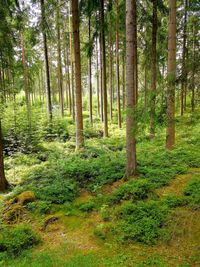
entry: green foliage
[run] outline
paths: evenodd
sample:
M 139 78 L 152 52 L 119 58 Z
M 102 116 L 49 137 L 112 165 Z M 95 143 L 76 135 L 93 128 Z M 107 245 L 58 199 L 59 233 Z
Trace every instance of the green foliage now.
M 36 202 L 31 202 L 27 204 L 28 211 L 29 210 L 33 212 L 38 212 L 40 214 L 48 214 L 50 212 L 51 208 L 51 203 L 47 201 L 40 201 Z
M 134 200 L 132 201 L 138 200 L 142 200 L 148 197 L 148 195 L 151 191 L 152 190 L 152 186 L 147 179 L 139 179 L 137 180 L 129 181 L 121 186 L 113 192 L 109 199 L 110 204 L 115 204 L 121 202 L 119 201 L 128 200 Z
M 126 241 L 127 240 L 137 241 L 145 244 L 154 243 L 159 237 L 161 233 L 161 229 L 169 213 L 169 209 L 165 205 L 161 205 L 159 202 L 153 201 L 147 202 L 141 202 L 137 204 L 133 204 L 129 202 L 122 205 L 116 212 L 117 218 L 121 219 L 121 223 L 119 225 L 119 230 L 122 234 L 122 240 Z
M 93 211 L 96 207 L 96 204 L 92 201 L 87 201 L 89 202 L 82 203 L 79 207 L 80 210 L 84 212 L 89 212 Z
M 162 198 L 162 203 L 170 208 L 177 208 L 175 207 L 186 205 L 187 203 L 186 199 L 182 196 L 178 196 L 171 194 L 169 194 Z
M 197 176 L 189 182 L 186 186 L 184 190 L 185 197 L 186 196 L 187 196 L 189 200 L 189 204 L 193 206 L 193 205 L 199 207 L 200 205 L 200 176 Z
M 2 252 L 3 253 L 12 256 L 17 256 L 23 252 L 23 250 L 29 249 L 38 244 L 40 240 L 38 236 L 33 232 L 29 226 L 23 225 L 19 225 L 14 228 L 4 227 L 1 229 L 0 236 L 0 256 Z

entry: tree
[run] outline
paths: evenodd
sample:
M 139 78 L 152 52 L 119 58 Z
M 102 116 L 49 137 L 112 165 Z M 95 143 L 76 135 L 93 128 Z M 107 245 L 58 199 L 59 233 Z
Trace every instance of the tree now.
M 121 128 L 121 112 L 120 95 L 120 81 L 119 64 L 119 20 L 118 22 L 119 11 L 118 0 L 116 0 L 117 17 L 116 22 L 116 73 L 117 89 L 117 98 L 118 114 L 118 127 Z
M 153 138 L 155 137 L 155 110 L 156 92 L 156 88 L 157 68 L 157 50 L 156 52 L 157 44 L 157 0 L 152 0 L 153 4 L 153 8 L 152 27 L 152 43 L 151 62 L 151 82 L 150 109 L 150 137 Z
M 136 42 L 134 33 L 136 26 L 136 0 L 126 0 L 126 113 L 127 111 L 126 120 L 126 155 L 127 159 L 126 172 L 126 176 L 129 177 L 136 173 L 136 142 L 135 133 L 136 123 L 134 115 L 134 110 L 136 106 L 136 84 L 135 80 L 136 74 L 136 59 L 134 58 L 135 54 L 135 44 Z
M 173 149 L 173 148 L 175 144 L 175 92 L 176 70 L 176 0 L 169 0 L 169 15 L 168 36 L 168 52 L 167 77 L 168 81 L 167 92 L 167 120 L 166 139 L 166 148 L 169 149 Z
M 0 192 L 1 192 L 5 191 L 6 187 L 7 189 L 8 183 L 5 177 L 4 167 L 3 154 L 3 140 L 2 135 L 1 120 L 0 121 Z
M 48 53 L 47 38 L 45 26 L 46 20 L 45 9 L 44 0 L 40 0 L 41 8 L 42 22 L 42 26 L 43 42 L 44 50 L 45 62 L 46 80 L 46 85 L 47 103 L 47 110 L 49 117 L 50 122 L 52 119 L 52 107 L 51 94 L 50 77 L 49 62 Z
M 107 87 L 106 68 L 106 54 L 105 45 L 105 41 L 104 16 L 104 0 L 100 0 L 100 10 L 101 26 L 100 47 L 102 58 L 102 63 L 101 61 L 102 67 L 102 82 L 103 100 L 103 111 L 104 133 L 104 137 L 108 137 L 108 127 L 107 108 Z
M 76 97 L 75 97 L 76 117 L 76 148 L 78 149 L 84 146 L 83 125 L 82 104 L 82 96 L 81 75 L 81 67 L 80 50 L 80 46 L 79 25 L 79 17 L 78 0 L 72 0 L 72 17 L 73 37 L 74 48 L 75 68 L 75 84 L 76 82 L 75 93 Z
M 185 0 L 184 11 L 184 17 L 183 34 L 183 40 L 182 57 L 182 63 L 181 86 L 181 116 L 182 116 L 186 107 L 186 102 L 184 105 L 184 99 L 186 99 L 186 85 L 187 87 L 186 78 L 187 80 L 186 75 L 186 46 L 187 32 L 186 34 L 187 28 L 187 16 L 188 0 Z
M 64 114 L 64 101 L 63 84 L 63 78 L 62 67 L 61 50 L 61 44 L 60 27 L 60 11 L 59 4 L 60 6 L 60 2 L 59 0 L 57 1 L 56 18 L 56 22 L 57 40 L 57 59 L 58 81 L 59 95 L 60 105 L 61 115 L 63 118 Z

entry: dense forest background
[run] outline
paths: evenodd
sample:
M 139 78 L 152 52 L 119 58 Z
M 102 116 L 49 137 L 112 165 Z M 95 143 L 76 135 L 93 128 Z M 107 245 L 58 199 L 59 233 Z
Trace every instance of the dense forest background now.
M 200 226 L 200 125 L 200 4 L 198 0 L 139 0 L 74 0 L 70 1 L 54 0 L 0 0 L 0 193 L 0 208 L 2 213 L 0 223 L 0 266 L 34 266 L 119 266 L 198 266 L 200 262 L 199 256 Z

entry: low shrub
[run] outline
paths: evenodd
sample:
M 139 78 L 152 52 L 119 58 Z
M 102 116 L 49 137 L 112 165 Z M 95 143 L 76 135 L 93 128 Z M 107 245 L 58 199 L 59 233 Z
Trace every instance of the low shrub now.
M 199 207 L 200 205 L 200 176 L 197 176 L 191 180 L 186 186 L 184 190 L 184 195 L 188 198 L 190 205 L 194 205 Z
M 139 179 L 138 180 L 134 180 L 126 183 L 121 186 L 113 192 L 109 199 L 109 203 L 111 204 L 115 204 L 118 203 L 123 200 L 134 200 L 132 201 L 138 200 L 142 200 L 148 197 L 148 195 L 152 190 L 152 186 L 147 179 Z
M 23 225 L 19 225 L 14 228 L 4 227 L 1 229 L 0 236 L 0 254 L 2 253 L 13 256 L 17 256 L 23 252 L 25 250 L 31 248 L 39 243 L 40 239 L 39 238 L 32 230 L 29 226 Z
M 147 202 L 139 202 L 138 204 L 134 204 L 129 202 L 123 205 L 117 210 L 116 215 L 121 221 L 119 225 L 119 235 L 121 235 L 123 241 L 130 240 L 139 242 L 147 244 L 151 243 L 155 243 L 155 242 L 159 237 L 161 233 L 161 229 L 167 217 L 169 212 L 169 208 L 165 205 L 163 205 L 159 202 L 153 201 Z
M 96 207 L 96 204 L 92 201 L 87 201 L 89 202 L 82 203 L 79 207 L 80 210 L 84 212 L 89 212 L 93 211 Z
M 36 202 L 28 203 L 27 206 L 28 210 L 32 211 L 33 212 L 38 212 L 40 214 L 48 214 L 50 212 L 51 208 L 51 203 L 47 201 L 38 201 Z

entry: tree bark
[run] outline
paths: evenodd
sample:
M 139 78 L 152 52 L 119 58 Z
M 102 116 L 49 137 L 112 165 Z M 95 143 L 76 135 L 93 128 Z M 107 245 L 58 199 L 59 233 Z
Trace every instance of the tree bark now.
M 97 90 L 97 113 L 100 118 L 100 104 L 99 89 L 99 80 L 100 82 L 99 75 L 99 60 L 98 45 L 98 39 L 96 39 L 96 74 Z
M 75 79 L 76 85 L 75 92 L 76 96 L 75 100 L 76 110 L 76 148 L 79 149 L 84 146 L 83 125 L 82 104 L 82 96 L 81 75 L 81 67 L 80 50 L 80 46 L 79 25 L 79 15 L 78 4 L 78 0 L 72 0 L 72 20 L 73 32 L 74 48 L 75 68 Z
M 157 0 L 152 0 L 153 4 L 153 9 L 152 28 L 152 49 L 151 54 L 152 52 L 151 59 L 151 92 L 150 97 L 151 95 L 150 104 L 150 138 L 152 138 L 152 140 L 155 136 L 155 118 L 156 92 L 156 88 L 157 68 Z
M 89 82 L 88 80 L 89 90 L 89 110 L 90 124 L 93 125 L 93 118 L 92 105 L 93 107 L 92 98 L 92 57 L 89 53 L 88 64 L 88 76 Z M 89 44 L 91 40 L 91 19 L 89 16 L 89 24 L 88 22 L 89 28 L 88 27 L 89 36 Z
M 136 76 L 136 70 L 135 47 L 136 41 L 134 32 L 136 27 L 136 0 L 126 0 L 126 109 L 127 113 L 126 118 L 126 156 L 127 160 L 126 169 L 126 176 L 129 177 L 136 174 L 136 142 L 135 133 L 136 123 L 134 115 L 136 103 L 136 84 L 135 80 Z
M 1 120 L 0 121 L 0 192 L 1 192 L 5 191 L 6 187 L 7 189 L 8 183 L 5 177 L 4 167 L 3 152 L 3 140 L 2 135 Z
M 108 127 L 107 110 L 107 93 L 106 68 L 106 57 L 105 44 L 105 40 L 104 23 L 104 0 L 101 0 L 100 2 L 101 6 L 100 6 L 101 24 L 101 42 L 102 66 L 102 83 L 103 99 L 104 123 L 104 137 L 108 137 Z
M 175 91 L 176 69 L 176 0 L 169 0 L 169 16 L 168 37 L 168 63 L 167 67 L 168 77 L 167 98 L 167 120 L 166 139 L 166 148 L 170 150 L 174 148 L 175 142 Z
M 120 81 L 119 64 L 119 24 L 118 19 L 119 13 L 118 0 L 116 0 L 117 17 L 116 20 L 116 73 L 117 89 L 117 98 L 118 114 L 118 127 L 121 128 L 121 111 L 120 94 Z
M 187 28 L 187 10 L 188 0 L 185 0 L 184 13 L 184 17 L 183 40 L 182 57 L 182 66 L 181 89 L 181 117 L 183 114 L 185 109 L 186 103 L 185 99 L 186 97 L 186 69 L 185 65 L 186 53 L 186 42 L 187 36 L 186 32 Z
M 74 62 L 73 58 L 74 58 L 73 52 L 73 48 L 72 31 L 72 26 L 71 17 L 69 16 L 69 29 L 70 45 L 70 60 L 71 76 L 71 88 L 72 102 L 71 100 L 72 104 L 72 115 L 74 122 L 75 120 L 75 97 L 74 80 Z M 69 6 L 69 14 L 71 13 L 70 7 L 70 3 Z
M 45 62 L 46 80 L 46 86 L 47 104 L 47 111 L 49 118 L 50 122 L 52 119 L 52 107 L 51 94 L 50 77 L 49 65 L 48 52 L 47 39 L 45 27 L 46 19 L 44 3 L 44 0 L 40 0 L 41 5 L 42 21 L 42 26 L 43 42 L 44 48 Z
M 59 4 L 60 6 L 60 1 L 58 0 L 57 3 L 56 18 L 56 22 L 57 40 L 57 61 L 58 67 L 57 65 L 58 76 L 58 80 L 59 96 L 60 104 L 61 116 L 64 117 L 64 102 L 63 85 L 63 78 L 62 67 L 61 50 L 61 46 L 60 29 L 60 11 Z

